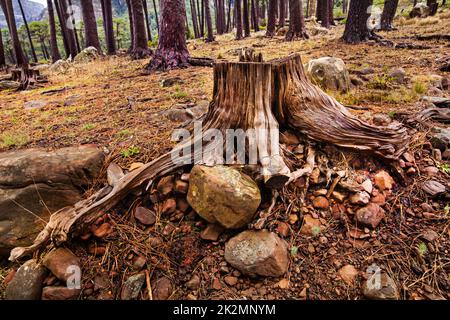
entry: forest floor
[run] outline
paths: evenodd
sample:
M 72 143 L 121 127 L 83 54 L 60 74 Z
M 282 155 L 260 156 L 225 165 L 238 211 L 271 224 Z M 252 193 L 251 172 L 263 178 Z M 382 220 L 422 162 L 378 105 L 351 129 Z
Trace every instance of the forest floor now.
M 198 216 L 188 215 L 181 220 L 162 217 L 151 231 L 157 244 L 150 252 L 142 242 L 148 235 L 149 230 L 136 227 L 129 219 L 128 207 L 111 212 L 109 218 L 116 232 L 99 245 L 108 248 L 101 256 L 89 254 L 85 242 L 73 242 L 69 246 L 78 256 L 82 256 L 84 293 L 80 294 L 83 299 L 107 299 L 119 297 L 122 280 L 133 272 L 132 261 L 136 255 L 144 255 L 148 262 L 151 279 L 165 275 L 174 287 L 170 299 L 362 299 L 361 287 L 366 269 L 373 263 L 381 265 L 399 285 L 402 299 L 427 299 L 450 298 L 450 263 L 448 258 L 450 247 L 450 219 L 446 201 L 429 201 L 415 192 L 416 180 L 410 180 L 405 187 L 397 186 L 388 197 L 386 208 L 387 219 L 381 226 L 359 239 L 349 236 L 348 226 L 326 214 L 314 212 L 313 206 L 307 206 L 313 215 L 319 216 L 326 228 L 322 236 L 305 236 L 298 233 L 300 223 L 290 224 L 290 233 L 285 236 L 291 248 L 292 258 L 288 274 L 282 279 L 245 277 L 228 265 L 223 258 L 224 243 L 236 232 L 225 232 L 216 243 L 200 240 L 199 232 L 205 225 Z M 36 147 L 57 148 L 82 144 L 96 144 L 110 151 L 108 161 L 113 161 L 125 168 L 136 162 L 149 162 L 172 148 L 170 138 L 174 125 L 161 114 L 175 104 L 187 104 L 211 99 L 213 84 L 212 68 L 196 67 L 149 75 L 144 74 L 143 69 L 148 60 L 133 61 L 125 56 L 105 57 L 90 63 L 74 65 L 65 72 L 48 74 L 49 83 L 40 88 L 20 92 L 0 91 L 0 151 Z M 450 10 L 433 17 L 422 19 L 396 19 L 397 31 L 378 33 L 391 41 L 430 46 L 430 49 L 396 49 L 373 43 L 346 45 L 339 40 L 343 30 L 342 24 L 333 28 L 328 35 L 319 35 L 303 41 L 285 42 L 281 35 L 270 39 L 264 37 L 264 30 L 237 42 L 232 34 L 217 36 L 215 42 L 190 41 L 188 47 L 192 56 L 231 60 L 237 60 L 237 48 L 250 47 L 263 54 L 265 61 L 299 52 L 304 63 L 315 58 L 331 56 L 343 59 L 354 78 L 358 70 L 373 69 L 362 85 L 355 86 L 347 93 L 327 92 L 345 105 L 364 106 L 366 110 L 351 111 L 368 120 L 379 111 L 395 118 L 396 114 L 417 112 L 422 105 L 419 101 L 424 94 L 432 95 L 434 75 L 449 76 L 439 70 L 441 60 L 450 54 L 448 40 L 417 40 L 417 35 L 447 34 L 450 29 Z M 268 228 L 276 230 L 276 220 L 289 222 L 289 214 L 299 211 L 288 205 L 291 197 L 296 197 L 298 190 L 294 188 L 283 193 L 281 203 L 277 203 L 276 216 Z M 344 282 L 338 271 L 344 265 L 352 265 L 360 272 L 355 281 Z M 406 71 L 407 81 L 403 84 L 394 83 L 386 76 L 391 70 L 401 67 Z M 420 235 L 427 230 L 433 230 L 439 235 L 438 242 L 426 244 Z M 428 201 L 440 218 L 423 216 L 421 205 Z M 361 158 L 363 170 L 384 166 L 369 158 Z M 195 290 L 189 289 L 185 284 L 194 273 L 202 280 Z M 412 145 L 412 152 L 420 151 L 426 140 L 420 133 Z M 45 107 L 33 109 L 23 108 L 26 101 L 46 101 Z M 161 82 L 170 78 L 180 78 L 174 86 L 162 87 Z M 237 277 L 237 284 L 230 285 L 224 280 L 227 276 Z M 89 290 L 97 280 L 104 284 L 98 291 Z M 440 172 L 440 179 L 448 182 L 448 174 Z M 418 167 L 422 166 L 426 159 L 416 158 Z M 148 292 L 143 291 L 140 298 L 148 300 Z M 412 214 L 404 213 L 407 207 Z M 167 224 L 174 226 L 168 231 Z

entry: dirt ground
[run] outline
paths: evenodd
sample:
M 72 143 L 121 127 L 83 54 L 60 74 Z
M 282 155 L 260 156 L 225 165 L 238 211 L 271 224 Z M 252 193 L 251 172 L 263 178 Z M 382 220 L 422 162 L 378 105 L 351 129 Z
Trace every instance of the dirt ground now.
M 135 199 L 130 198 L 104 217 L 114 226 L 114 232 L 105 239 L 70 242 L 69 246 L 83 261 L 83 290 L 80 299 L 104 299 L 119 298 L 122 280 L 134 272 L 133 261 L 136 256 L 145 256 L 149 280 L 153 282 L 165 275 L 174 287 L 169 299 L 362 299 L 362 286 L 368 267 L 376 263 L 396 281 L 402 299 L 450 299 L 450 226 L 448 203 L 425 198 L 417 187 L 423 176 L 408 179 L 405 185 L 397 184 L 387 199 L 385 221 L 376 229 L 354 237 L 346 219 L 338 219 L 330 212 L 318 212 L 311 205 L 312 194 L 324 186 L 311 186 L 307 194 L 303 195 L 301 186 L 294 185 L 283 190 L 266 227 L 279 233 L 277 229 L 279 221 L 288 223 L 289 231 L 284 237 L 290 245 L 291 261 L 288 274 L 279 279 L 245 277 L 224 261 L 224 243 L 237 232 L 225 232 L 216 243 L 200 240 L 199 233 L 206 224 L 191 211 L 182 216 L 159 217 L 155 226 L 147 229 L 137 226 L 131 217 L 131 208 L 137 205 Z M 109 161 L 114 161 L 126 169 L 133 162 L 148 162 L 171 149 L 170 135 L 175 125 L 160 114 L 176 103 L 190 103 L 211 98 L 213 85 L 212 68 L 196 67 L 149 75 L 142 73 L 147 60 L 133 61 L 126 56 L 106 57 L 91 63 L 76 65 L 63 74 L 48 74 L 50 82 L 41 88 L 21 92 L 9 91 L 0 92 L 0 151 L 35 147 L 56 148 L 81 144 L 98 144 L 110 153 Z M 373 43 L 347 45 L 338 40 L 344 30 L 341 24 L 325 36 L 315 36 L 303 41 L 284 42 L 282 36 L 266 39 L 263 31 L 239 42 L 230 34 L 216 37 L 216 42 L 207 44 L 200 41 L 190 41 L 188 46 L 192 56 L 237 60 L 236 49 L 251 46 L 267 60 L 299 52 L 304 63 L 314 58 L 332 56 L 343 59 L 354 78 L 358 71 L 371 68 L 375 71 L 361 85 L 355 86 L 347 93 L 327 92 L 345 105 L 363 106 L 366 110 L 351 111 L 368 120 L 375 113 L 381 112 L 393 117 L 402 112 L 418 112 L 420 97 L 432 89 L 433 75 L 450 76 L 439 70 L 441 59 L 450 55 L 448 40 L 417 40 L 416 35 L 447 34 L 450 29 L 450 9 L 434 17 L 422 19 L 396 19 L 397 31 L 378 33 L 392 41 L 431 47 L 427 49 L 397 49 Z M 360 173 L 372 173 L 385 165 L 370 158 L 348 153 L 345 160 L 347 166 Z M 306 236 L 299 233 L 303 216 L 307 212 L 320 219 L 325 229 L 320 235 Z M 423 152 L 424 134 L 418 133 L 411 147 L 416 156 L 416 166 L 420 169 L 429 164 L 430 156 Z M 404 68 L 408 77 L 406 84 L 396 84 L 387 79 L 387 73 L 398 66 Z M 359 271 L 358 275 L 352 283 L 344 282 L 338 271 L 344 265 L 352 265 Z M 332 164 L 339 167 L 343 160 L 335 149 L 324 149 Z M 43 99 L 49 103 L 43 108 L 29 110 L 24 108 L 24 102 Z M 423 234 L 431 229 L 440 236 L 433 243 L 424 241 Z M 182 82 L 170 87 L 161 87 L 164 79 L 180 77 Z M 201 282 L 194 290 L 185 285 L 195 273 Z M 422 203 L 432 205 L 434 215 L 424 214 Z M 1 280 L 15 265 L 5 265 L 0 273 Z M 230 276 L 237 277 L 237 284 L 229 285 L 224 279 Z M 448 184 L 448 174 L 440 171 L 438 179 Z M 149 299 L 148 288 L 141 292 L 141 299 Z M 299 209 L 301 197 L 307 200 L 301 213 Z M 77 101 L 71 105 L 64 105 L 70 97 Z M 93 255 L 93 246 L 103 248 Z M 262 207 L 269 205 L 267 198 Z M 295 214 L 300 220 L 292 221 Z

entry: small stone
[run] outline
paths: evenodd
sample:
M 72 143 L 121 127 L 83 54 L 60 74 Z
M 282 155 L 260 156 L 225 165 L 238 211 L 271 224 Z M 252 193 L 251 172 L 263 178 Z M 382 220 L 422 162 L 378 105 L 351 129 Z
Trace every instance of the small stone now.
M 222 286 L 219 279 L 218 278 L 214 278 L 212 282 L 212 288 L 215 290 L 221 290 L 222 288 Z
M 128 170 L 131 171 L 135 170 L 143 166 L 145 164 L 140 162 L 139 162 L 135 162 L 130 165 Z
M 40 109 L 48 105 L 48 102 L 44 100 L 32 100 L 24 103 L 24 108 L 27 110 Z
M 435 160 L 439 162 L 442 161 L 442 153 L 440 149 L 433 149 L 432 152 L 432 156 Z
M 200 284 L 200 277 L 197 275 L 193 275 L 191 279 L 186 283 L 186 287 L 191 290 L 197 290 L 199 288 Z
M 344 282 L 348 285 L 350 285 L 354 283 L 356 278 L 358 275 L 358 270 L 352 265 L 345 265 L 338 271 L 339 275 Z
M 43 282 L 46 276 L 46 268 L 42 265 L 38 264 L 36 260 L 32 259 L 24 263 L 17 271 L 11 281 L 6 288 L 5 292 L 5 296 L 6 300 L 37 300 L 41 299 L 42 287 Z
M 167 176 L 162 178 L 161 178 L 157 186 L 157 189 L 160 194 L 164 196 L 166 196 L 172 192 L 174 187 L 174 181 L 173 176 Z
M 328 209 L 329 205 L 329 202 L 327 198 L 323 196 L 317 196 L 313 201 L 313 206 L 314 208 L 323 210 Z
M 275 277 L 280 276 L 287 272 L 289 262 L 288 253 L 288 244 L 274 233 L 264 230 L 259 231 L 247 230 L 232 238 L 225 244 L 225 260 L 232 266 L 242 272 L 251 275 L 271 276 Z
M 64 106 L 72 106 L 76 105 L 81 97 L 80 95 L 76 94 L 69 96 L 64 102 Z
M 386 203 L 386 198 L 384 194 L 380 193 L 378 193 L 378 194 L 371 198 L 371 203 L 374 203 L 379 205 L 382 206 Z
M 432 177 L 439 173 L 439 169 L 436 167 L 432 166 L 428 166 L 423 169 L 423 171 L 427 176 Z
M 298 220 L 298 216 L 295 214 L 290 214 L 289 217 L 289 224 L 294 225 Z
M 93 235 L 97 237 L 98 238 L 103 238 L 109 235 L 113 230 L 111 224 L 106 222 L 106 223 L 101 224 L 98 228 L 94 228 L 93 231 Z
M 152 283 L 153 292 L 152 290 L 153 299 L 156 300 L 168 300 L 172 294 L 173 290 L 173 287 L 171 281 L 166 277 L 162 277 L 158 279 L 157 279 L 153 285 Z
M 426 229 L 421 235 L 422 238 L 429 242 L 433 242 L 434 240 L 438 238 L 439 235 L 433 230 L 431 229 Z
M 133 259 L 133 268 L 138 271 L 139 271 L 145 266 L 147 261 L 145 257 L 143 256 L 138 256 Z
M 442 154 L 442 158 L 446 160 L 449 160 L 450 158 L 450 149 L 446 149 Z
M 396 300 L 400 299 L 398 289 L 395 283 L 384 271 L 381 275 L 377 273 L 372 274 L 367 280 L 363 286 L 363 293 L 366 298 L 373 300 Z
M 381 190 L 388 190 L 392 189 L 394 182 L 393 178 L 385 171 L 383 170 L 379 170 L 374 177 L 375 183 L 376 186 Z
M 410 175 L 414 175 L 416 173 L 416 169 L 414 167 L 410 167 L 409 169 L 408 167 L 407 174 Z
M 321 189 L 314 191 L 313 195 L 316 196 L 326 196 L 327 192 L 328 192 L 327 189 Z
M 434 210 L 432 206 L 430 204 L 426 203 L 422 203 L 421 205 L 421 209 L 424 211 L 429 212 L 433 212 Z
M 167 215 L 172 213 L 175 212 L 176 208 L 176 200 L 172 198 L 168 198 L 170 199 L 165 200 L 161 209 L 161 214 L 163 215 Z
M 81 290 L 79 289 L 74 289 L 66 287 L 60 286 L 48 286 L 43 288 L 42 295 L 42 300 L 74 300 L 78 298 L 80 294 Z
M 381 221 L 385 216 L 384 210 L 377 204 L 371 203 L 365 207 L 358 209 L 355 215 L 355 220 L 357 224 L 366 227 L 376 228 Z
M 149 226 L 155 224 L 156 220 L 156 214 L 152 211 L 144 207 L 139 206 L 135 209 L 134 216 L 136 220 L 137 220 L 144 225 Z
M 439 196 L 440 195 L 446 192 L 446 187 L 440 183 L 434 180 L 428 180 L 422 184 L 422 189 L 429 195 L 433 197 Z
M 288 279 L 282 279 L 276 284 L 279 288 L 284 289 L 290 288 L 289 287 L 290 283 Z
M 372 194 L 373 189 L 373 185 L 371 180 L 369 179 L 365 180 L 361 185 L 361 186 L 369 195 Z
M 343 202 L 345 200 L 346 196 L 343 194 L 339 192 L 335 191 L 333 191 L 332 196 L 337 200 L 340 202 Z
M 186 182 L 185 181 L 177 180 L 175 183 L 175 192 L 182 194 L 187 194 L 189 186 L 190 185 Z
M 312 254 L 315 253 L 315 249 L 314 245 L 310 244 L 309 243 L 307 248 L 308 252 Z
M 352 194 L 349 199 L 352 204 L 364 205 L 369 203 L 370 199 L 370 195 L 366 192 L 357 192 L 359 193 Z
M 115 186 L 120 179 L 124 176 L 124 173 L 121 167 L 115 163 L 110 163 L 110 164 L 107 169 L 107 180 L 109 185 L 111 186 Z
M 388 77 L 392 79 L 397 82 L 397 83 L 402 84 L 405 82 L 406 78 L 406 73 L 404 69 L 400 67 L 401 68 L 396 68 L 391 71 L 388 75 Z
M 302 226 L 299 233 L 310 236 L 315 236 L 319 234 L 322 230 L 322 225 L 319 219 L 315 219 L 310 215 L 305 215 L 304 217 Z
M 224 278 L 224 282 L 228 285 L 231 286 L 235 286 L 238 282 L 238 278 L 237 278 L 233 276 L 227 276 Z
M 223 232 L 225 230 L 224 227 L 221 226 L 217 224 L 208 223 L 207 227 L 200 233 L 200 237 L 205 240 L 212 241 L 217 241 L 219 237 Z
M 57 248 L 46 255 L 43 260 L 43 265 L 49 269 L 56 277 L 62 281 L 66 282 L 70 276 L 72 276 L 74 272 L 77 268 L 80 269 L 80 262 L 77 256 L 67 249 L 63 248 Z
M 183 173 L 180 178 L 182 181 L 189 182 L 190 177 L 190 173 Z
M 290 228 L 288 224 L 284 222 L 280 221 L 278 221 L 277 224 L 276 232 L 280 235 L 284 237 L 288 237 L 290 233 Z
M 146 278 L 145 274 L 141 273 L 128 277 L 123 286 L 121 293 L 121 300 L 135 300 L 137 299 L 142 288 L 144 284 Z

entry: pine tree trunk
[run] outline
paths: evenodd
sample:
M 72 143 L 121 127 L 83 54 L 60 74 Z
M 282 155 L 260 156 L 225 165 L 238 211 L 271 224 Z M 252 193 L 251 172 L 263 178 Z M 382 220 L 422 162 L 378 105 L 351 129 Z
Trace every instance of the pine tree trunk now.
M 130 45 L 127 51 L 129 54 L 132 52 L 134 45 L 134 26 L 132 13 L 131 0 L 126 0 L 127 9 L 129 21 L 130 37 Z M 106 35 L 107 32 L 106 23 L 104 19 L 105 40 L 107 38 Z M 103 8 L 103 16 L 105 16 L 106 15 Z M 103 7 L 103 2 L 102 5 Z M 104 0 L 100 0 L 102 1 Z
M 189 53 L 187 48 L 185 34 L 186 34 L 185 17 L 185 9 L 184 0 L 162 0 L 160 3 L 161 17 L 160 32 L 158 46 L 147 68 L 150 72 L 157 70 L 168 70 L 188 66 Z
M 277 0 L 268 0 L 268 19 L 266 32 L 266 36 L 268 37 L 272 37 L 275 35 L 276 23 L 277 2 Z
M 253 23 L 255 33 L 259 31 L 259 23 L 258 4 L 258 0 L 251 0 L 251 16 Z
M 317 0 L 309 0 L 309 10 L 308 17 L 314 17 L 316 14 L 317 4 Z
M 242 22 L 242 15 L 241 4 L 241 0 L 235 0 L 235 10 L 236 28 L 236 34 L 235 39 L 238 40 L 242 39 L 243 35 Z
M 149 56 L 150 52 L 147 41 L 146 30 L 143 6 L 142 0 L 130 0 L 131 9 L 133 22 L 133 28 L 134 32 L 133 37 L 133 47 L 131 53 L 131 57 L 134 59 L 141 59 Z
M 291 41 L 297 39 L 305 39 L 310 37 L 307 34 L 305 24 L 303 12 L 303 5 L 302 0 L 289 0 L 289 29 L 286 35 L 286 41 Z
M 49 20 L 50 42 L 51 57 L 53 63 L 61 59 L 60 53 L 58 48 L 57 41 L 56 30 L 54 12 L 52 2 L 52 0 L 47 0 L 48 20 Z
M 285 13 L 286 9 L 285 0 L 279 0 L 279 13 L 280 11 L 279 18 L 278 27 L 280 28 L 284 26 L 285 24 Z
M 58 18 L 59 24 L 61 28 L 61 32 L 63 40 L 64 49 L 65 49 L 66 58 L 70 57 L 70 50 L 68 42 L 67 28 L 66 25 L 65 20 L 60 7 L 59 0 L 55 0 L 55 7 Z
M 430 9 L 430 16 L 434 16 L 437 12 L 438 6 L 437 0 L 427 0 L 426 4 Z
M 5 52 L 3 42 L 2 33 L 0 29 L 0 69 L 2 69 L 6 67 L 6 63 Z
M 407 148 L 410 139 L 405 128 L 400 124 L 393 124 L 388 127 L 380 127 L 371 125 L 354 116 L 336 100 L 311 83 L 305 73 L 300 56 L 296 54 L 287 57 L 262 63 L 262 57 L 241 62 L 217 62 L 214 66 L 214 81 L 213 98 L 203 119 L 201 133 L 194 134 L 171 151 L 127 174 L 111 187 L 105 187 L 90 197 L 77 203 L 72 207 L 66 207 L 51 215 L 48 223 L 31 246 L 14 248 L 9 259 L 14 261 L 23 256 L 32 253 L 50 241 L 58 247 L 69 239 L 82 235 L 98 217 L 112 208 L 134 190 L 142 190 L 162 177 L 183 169 L 188 170 L 194 162 L 210 166 L 225 163 L 226 159 L 235 158 L 239 164 L 244 165 L 254 161 L 259 167 L 266 187 L 277 189 L 305 174 L 310 174 L 312 170 L 294 170 L 293 164 L 279 143 L 279 128 L 289 129 L 296 134 L 312 141 L 373 154 L 389 160 L 397 160 Z M 206 133 L 210 128 L 226 137 L 228 129 L 241 130 L 249 135 L 248 149 L 238 150 L 234 145 L 224 147 L 223 140 L 207 138 Z M 162 11 L 161 35 L 164 38 L 166 25 L 165 6 L 173 0 L 163 0 Z M 173 155 L 179 155 L 183 151 L 182 161 L 174 161 Z M 171 10 L 172 17 L 180 12 Z M 189 154 L 184 154 L 184 150 L 189 150 Z
M 207 42 L 211 42 L 215 40 L 213 33 L 213 31 L 211 15 L 209 3 L 209 0 L 203 0 L 203 4 L 204 8 L 206 22 L 207 28 L 207 38 L 204 40 Z
M 33 60 L 36 64 L 38 62 L 36 52 L 33 43 L 27 20 L 25 15 L 21 1 L 22 0 L 18 0 L 18 2 L 21 13 L 26 30 L 29 42 Z
M 366 23 L 371 15 L 367 12 L 370 5 L 371 7 L 373 0 L 351 0 L 350 5 L 347 21 L 345 27 L 344 33 L 342 38 L 345 42 L 354 44 L 366 41 L 370 38 L 371 34 Z
M 155 0 L 153 0 L 153 5 L 155 14 L 156 24 L 158 32 L 158 36 L 159 34 L 159 23 L 158 12 Z
M 73 27 L 73 32 L 75 37 L 75 41 L 78 54 L 81 50 L 81 47 L 79 42 L 77 29 L 76 28 L 76 24 L 74 12 L 73 11 L 75 10 L 71 10 L 72 14 L 70 15 L 72 19 L 71 18 L 71 22 Z M 68 0 L 68 6 L 71 8 L 73 8 L 71 0 Z
M 151 29 L 151 25 L 148 13 L 147 0 L 142 0 L 142 2 L 144 13 L 145 21 L 146 23 L 147 37 L 149 41 L 152 41 Z
M 200 37 L 199 30 L 197 15 L 197 9 L 195 5 L 195 0 L 190 0 L 191 12 L 191 16 L 194 32 L 195 39 Z
M 114 55 L 116 52 L 113 24 L 113 17 L 111 0 L 101 0 L 101 2 L 103 14 L 105 33 L 105 38 L 107 49 L 107 53 L 110 55 Z M 144 29 L 144 35 L 145 33 L 145 27 Z
M 381 30 L 393 30 L 393 22 L 397 9 L 399 0 L 385 0 L 384 6 L 381 18 Z
M 200 30 L 201 37 L 204 37 L 205 33 L 205 13 L 204 9 L 205 7 L 203 1 L 204 0 L 199 0 L 201 5 L 201 11 L 200 22 L 200 26 L 201 32 Z
M 327 0 L 328 8 L 328 20 L 330 24 L 331 25 L 335 26 L 336 25 L 334 21 L 334 0 Z
M 62 13 L 63 21 L 67 35 L 67 41 L 69 49 L 70 54 L 73 60 L 78 53 L 78 49 L 76 41 L 76 36 L 74 30 L 73 20 L 67 9 L 68 9 L 66 0 L 56 0 L 60 2 L 59 3 L 61 12 Z M 67 25 L 66 22 L 70 22 L 71 23 Z
M 249 37 L 250 35 L 250 30 L 249 4 L 248 0 L 243 0 L 243 4 L 242 2 L 243 8 L 243 16 L 242 14 L 243 21 L 243 25 L 244 37 Z
M 98 35 L 96 19 L 92 2 L 92 0 L 80 0 L 81 5 L 84 24 L 85 36 L 85 47 L 89 47 L 91 46 L 96 48 L 99 53 L 102 52 Z
M 232 8 L 231 10 L 232 6 L 232 0 L 228 0 L 228 4 L 227 19 L 226 28 L 226 32 L 230 32 L 231 26 L 231 16 Z
M 320 12 L 321 22 L 321 26 L 328 29 L 331 27 L 330 14 L 329 10 L 330 10 L 329 4 L 329 0 L 318 0 L 320 4 Z

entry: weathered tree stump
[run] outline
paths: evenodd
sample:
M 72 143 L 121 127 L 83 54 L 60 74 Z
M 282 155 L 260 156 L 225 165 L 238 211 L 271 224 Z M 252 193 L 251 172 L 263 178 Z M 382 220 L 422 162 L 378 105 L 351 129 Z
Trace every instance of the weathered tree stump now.
M 308 154 L 308 168 L 293 172 L 278 141 L 278 128 L 289 129 L 314 141 L 333 144 L 342 147 L 370 152 L 386 159 L 397 159 L 406 149 L 409 139 L 406 129 L 400 124 L 394 124 L 389 127 L 378 127 L 370 125 L 355 117 L 342 105 L 308 80 L 299 55 L 295 54 L 282 59 L 263 62 L 261 57 L 248 52 L 240 56 L 246 62 L 217 62 L 214 66 L 214 82 L 213 97 L 207 113 L 203 119 L 202 134 L 196 134 L 195 126 L 191 137 L 166 154 L 124 176 L 112 187 L 105 187 L 89 198 L 78 203 L 73 207 L 63 209 L 53 214 L 44 230 L 39 235 L 32 246 L 25 248 L 15 248 L 11 253 L 10 260 L 14 260 L 37 249 L 51 240 L 58 246 L 69 238 L 83 233 L 96 218 L 103 212 L 112 208 L 131 191 L 140 188 L 148 189 L 155 180 L 178 169 L 200 163 L 207 165 L 238 163 L 244 161 L 245 165 L 254 161 L 260 166 L 264 182 L 269 187 L 278 188 L 304 174 L 310 173 L 314 164 L 314 150 Z M 235 142 L 223 148 L 224 141 L 216 134 L 212 136 L 207 134 L 209 128 L 225 137 L 229 129 L 255 132 L 251 143 L 240 149 Z M 173 155 L 183 154 L 180 161 L 173 161 Z M 184 154 L 185 149 L 194 151 Z
M 16 81 L 21 83 L 21 85 L 19 89 L 25 89 L 37 83 L 40 76 L 40 73 L 38 69 L 36 69 L 28 67 L 24 67 L 20 68 L 11 69 L 12 81 Z

